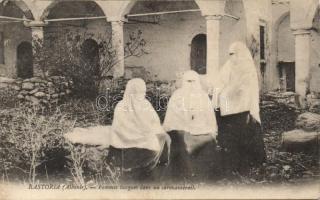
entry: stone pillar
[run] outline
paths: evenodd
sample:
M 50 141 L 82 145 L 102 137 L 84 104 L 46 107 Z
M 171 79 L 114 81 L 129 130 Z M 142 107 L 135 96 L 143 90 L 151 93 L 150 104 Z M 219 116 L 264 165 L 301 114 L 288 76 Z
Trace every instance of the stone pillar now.
M 43 27 L 47 25 L 48 24 L 42 21 L 31 21 L 29 22 L 25 22 L 24 24 L 25 26 L 30 28 L 31 29 L 32 37 L 32 42 L 34 58 L 33 62 L 34 70 L 34 76 L 45 76 L 45 71 L 41 69 L 40 63 L 36 63 L 39 61 L 36 58 L 35 54 L 38 53 L 37 50 L 42 47 L 44 40 L 44 34 Z
M 32 36 L 34 40 L 34 38 L 38 38 L 42 40 L 43 40 L 44 36 L 43 30 L 43 27 L 47 25 L 48 24 L 42 21 L 29 21 L 31 22 L 26 22 L 23 24 L 27 27 L 30 27 L 32 32 Z
M 114 78 L 116 78 L 124 76 L 124 69 L 125 71 L 124 62 L 124 43 L 123 26 L 123 22 L 121 21 L 111 21 L 112 31 L 112 45 L 114 49 L 116 52 L 116 59 L 115 59 L 117 63 L 116 64 L 113 71 L 114 73 Z
M 219 70 L 220 60 L 220 21 L 222 17 L 222 15 L 208 15 L 204 18 L 206 18 L 207 34 L 207 74 L 210 79 L 216 80 L 216 77 Z
M 309 87 L 310 79 L 310 62 L 311 34 L 310 30 L 305 29 L 302 29 L 298 30 L 294 30 L 293 33 L 295 36 L 295 88 L 296 92 L 299 96 L 300 106 L 305 107 L 305 103 L 307 91 Z

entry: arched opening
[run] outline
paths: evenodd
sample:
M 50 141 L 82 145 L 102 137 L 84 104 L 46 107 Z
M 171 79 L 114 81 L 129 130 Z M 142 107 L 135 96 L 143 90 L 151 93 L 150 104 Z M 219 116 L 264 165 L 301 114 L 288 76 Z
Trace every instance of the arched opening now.
M 24 15 L 27 19 L 31 19 L 32 20 L 34 19 L 33 14 L 31 10 L 26 3 L 22 0 L 18 1 L 12 1 L 12 2 L 15 6 L 16 7 L 21 11 L 22 11 Z M 5 2 L 3 2 L 6 7 L 8 4 L 8 2 L 10 6 L 11 2 L 9 1 Z
M 29 42 L 23 42 L 19 44 L 17 48 L 17 76 L 24 79 L 27 78 L 31 78 L 33 75 L 33 59 L 32 44 Z
M 63 40 L 68 37 L 73 36 L 79 36 L 80 42 L 82 42 L 89 37 L 99 38 L 100 37 L 108 36 L 111 30 L 110 25 L 105 19 L 84 19 L 87 17 L 98 17 L 104 16 L 104 12 L 99 6 L 98 4 L 93 1 L 61 1 L 57 2 L 53 2 L 49 7 L 46 12 L 46 20 L 56 19 L 77 18 L 84 18 L 79 20 L 55 21 L 50 21 L 48 26 L 44 27 L 44 33 L 45 39 L 52 47 L 59 41 Z
M 91 69 L 92 74 L 90 75 L 94 76 L 98 75 L 99 71 L 99 48 L 98 44 L 95 40 L 91 39 L 86 39 L 82 45 L 81 48 L 81 55 L 82 59 L 87 67 Z
M 149 54 L 143 55 L 143 59 L 135 58 L 130 58 L 125 60 L 125 73 L 130 75 L 135 73 L 137 67 L 143 68 L 140 73 L 150 72 L 150 76 L 157 80 L 163 80 L 168 81 L 175 80 L 179 80 L 181 74 L 185 71 L 191 69 L 190 50 L 192 39 L 195 35 L 202 33 L 206 33 L 206 19 L 202 16 L 198 4 L 194 1 L 167 1 L 163 0 L 155 1 L 149 1 L 145 0 L 135 2 L 128 14 L 128 16 L 136 14 L 164 12 L 165 14 L 128 17 L 129 23 L 125 24 L 124 27 L 125 42 L 127 41 L 131 33 L 141 29 L 144 38 L 147 43 L 147 49 Z M 182 12 L 168 14 L 167 11 L 184 11 Z M 186 11 L 187 10 L 194 10 L 199 9 L 199 11 L 194 12 Z
M 74 81 L 73 94 L 83 97 L 95 98 L 95 96 L 98 92 L 99 86 L 98 82 L 100 77 L 98 73 L 100 73 L 99 68 L 99 45 L 104 41 L 108 41 L 111 36 L 111 25 L 107 22 L 105 18 L 93 19 L 89 19 L 87 18 L 105 16 L 103 11 L 99 5 L 94 1 L 60 1 L 58 2 L 53 2 L 48 8 L 44 16 L 49 22 L 49 25 L 44 28 L 44 36 L 45 46 L 51 49 L 53 56 L 49 59 L 53 59 L 53 64 L 50 71 L 54 74 L 59 75 L 58 73 L 71 78 Z M 82 18 L 75 20 L 61 20 L 68 18 Z M 58 21 L 49 21 L 53 19 Z
M 30 28 L 25 27 L 22 22 L 16 22 L 12 20 L 6 20 L 2 19 L 0 21 L 3 28 L 2 28 L 0 32 L 1 38 L 0 43 L 0 48 L 2 48 L 0 52 L 1 53 L 0 57 L 2 57 L 1 63 L 3 64 L 6 69 L 5 71 L 11 74 L 16 74 L 16 67 L 18 67 L 18 60 L 17 60 L 19 56 L 17 55 L 19 47 L 18 47 L 22 41 L 27 41 L 31 43 L 32 39 L 32 36 Z M 22 10 L 20 6 L 17 6 L 18 1 L 8 1 L 3 3 L 3 8 L 2 15 L 10 17 L 19 18 L 32 18 L 31 12 L 25 8 Z M 31 67 L 33 66 L 28 66 Z
M 199 73 L 200 74 L 206 74 L 206 69 L 207 51 L 207 42 L 206 35 L 204 34 L 198 34 L 192 39 L 191 46 L 191 54 L 190 59 L 191 65 L 191 69 Z
M 295 41 L 293 33 L 292 35 L 292 31 L 290 28 L 290 16 L 289 14 L 285 16 L 279 24 L 278 33 L 278 41 L 277 45 L 278 53 L 278 67 L 280 78 L 280 88 L 284 91 L 295 91 Z

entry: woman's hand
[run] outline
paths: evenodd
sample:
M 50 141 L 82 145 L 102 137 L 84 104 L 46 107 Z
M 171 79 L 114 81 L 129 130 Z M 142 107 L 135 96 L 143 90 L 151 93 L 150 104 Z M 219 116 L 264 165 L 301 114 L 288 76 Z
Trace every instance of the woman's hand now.
M 250 122 L 250 117 L 251 119 L 250 113 L 247 115 L 246 124 L 249 124 Z
M 162 134 L 157 134 L 157 136 L 159 140 L 160 141 L 166 140 L 165 141 L 169 146 L 171 144 L 171 140 L 170 136 L 166 133 L 160 133 Z

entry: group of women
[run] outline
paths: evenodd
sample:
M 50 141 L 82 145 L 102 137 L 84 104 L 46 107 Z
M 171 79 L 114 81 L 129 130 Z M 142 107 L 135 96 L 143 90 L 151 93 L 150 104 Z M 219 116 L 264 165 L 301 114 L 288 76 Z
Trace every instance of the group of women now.
M 165 118 L 162 125 L 156 112 L 146 97 L 146 83 L 141 79 L 136 78 L 128 81 L 124 95 L 123 100 L 116 105 L 110 138 L 110 146 L 107 159 L 109 163 L 120 168 L 122 177 L 127 180 L 140 180 L 169 179 L 175 181 L 198 181 L 211 180 L 222 176 L 227 177 L 234 174 L 247 174 L 252 167 L 261 165 L 266 160 L 260 124 L 259 109 L 259 95 L 258 78 L 254 63 L 249 50 L 243 42 L 235 42 L 229 49 L 230 58 L 219 72 L 219 80 L 215 80 L 214 88 L 217 93 L 217 98 L 210 98 L 208 93 L 202 89 L 199 76 L 195 71 L 188 71 L 183 74 L 182 87 L 175 91 L 171 97 L 168 104 Z

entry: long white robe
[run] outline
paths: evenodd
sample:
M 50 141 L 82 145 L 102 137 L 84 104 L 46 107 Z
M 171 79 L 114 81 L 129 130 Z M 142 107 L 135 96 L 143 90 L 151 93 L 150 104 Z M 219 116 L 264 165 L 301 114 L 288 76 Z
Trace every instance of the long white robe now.
M 226 63 L 222 68 L 219 74 L 220 82 L 219 80 L 218 90 L 222 91 L 219 96 L 219 103 L 222 116 L 244 112 L 249 111 L 253 118 L 259 122 L 260 122 L 259 107 L 259 87 L 258 76 L 253 59 L 248 48 L 241 42 L 236 42 L 231 45 L 230 50 L 237 56 L 236 63 L 229 60 Z
M 211 102 L 209 98 L 207 93 L 202 89 L 198 74 L 193 71 L 188 71 L 183 75 L 182 87 L 176 91 L 174 93 L 170 99 L 168 105 L 166 114 L 163 126 L 166 131 L 178 130 L 187 132 L 193 135 L 211 134 L 214 137 L 216 137 L 217 127 L 214 110 Z
M 125 92 L 123 100 L 118 103 L 115 109 L 113 122 L 112 125 L 112 132 L 110 136 L 110 145 L 111 145 L 117 148 L 140 148 L 147 149 L 155 151 L 160 151 L 160 145 L 156 134 L 166 134 L 160 123 L 160 120 L 156 112 L 149 101 L 145 98 L 146 90 L 145 82 L 141 79 L 133 79 L 128 82 Z

